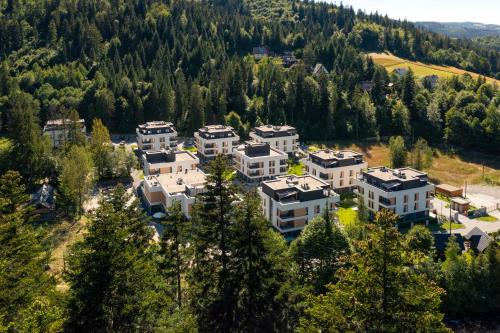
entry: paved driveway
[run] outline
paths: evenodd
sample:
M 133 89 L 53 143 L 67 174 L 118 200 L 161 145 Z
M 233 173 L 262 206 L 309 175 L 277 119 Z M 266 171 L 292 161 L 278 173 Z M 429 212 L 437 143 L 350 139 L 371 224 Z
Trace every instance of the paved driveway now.
M 496 222 L 485 222 L 473 219 L 470 219 L 464 215 L 458 214 L 458 221 L 464 225 L 465 228 L 452 230 L 463 235 L 467 234 L 470 230 L 476 227 L 487 233 L 491 233 L 500 230 L 500 221 Z M 450 208 L 446 206 L 447 202 L 441 200 L 434 197 L 431 201 L 433 209 L 436 209 L 437 214 L 446 216 L 448 219 L 450 216 Z M 456 212 L 457 211 L 451 210 L 451 216 L 454 217 Z

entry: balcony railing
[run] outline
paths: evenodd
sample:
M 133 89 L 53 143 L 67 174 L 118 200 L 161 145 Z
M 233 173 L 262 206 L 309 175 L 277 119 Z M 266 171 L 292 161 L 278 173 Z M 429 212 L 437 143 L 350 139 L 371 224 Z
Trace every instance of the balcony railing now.
M 252 163 L 254 164 L 249 164 L 248 167 L 250 169 L 258 169 L 264 167 L 259 163 Z
M 389 199 L 384 197 L 379 197 L 379 203 L 385 206 L 392 206 L 396 204 L 396 199 L 394 198 Z

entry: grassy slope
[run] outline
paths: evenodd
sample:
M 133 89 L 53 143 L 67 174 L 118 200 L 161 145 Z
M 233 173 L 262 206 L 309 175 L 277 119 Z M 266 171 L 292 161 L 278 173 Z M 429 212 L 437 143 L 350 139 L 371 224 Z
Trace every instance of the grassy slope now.
M 455 67 L 426 64 L 419 62 L 411 61 L 397 57 L 390 53 L 386 52 L 387 53 L 370 53 L 369 56 L 371 56 L 374 62 L 383 66 L 390 72 L 397 68 L 411 68 L 417 77 L 422 77 L 434 74 L 440 77 L 450 77 L 454 75 L 461 75 L 468 72 L 473 77 L 478 77 L 478 74 L 459 69 Z M 491 78 L 487 78 L 487 82 L 500 84 L 500 81 Z
M 432 166 L 426 170 L 433 181 L 441 183 L 447 183 L 458 186 L 463 186 L 466 179 L 469 184 L 481 183 L 483 181 L 482 174 L 482 162 L 485 164 L 484 170 L 485 176 L 500 184 L 500 159 L 494 156 L 471 152 L 467 152 L 460 154 L 447 154 L 441 151 L 437 150 L 436 155 L 433 160 Z M 355 144 L 347 142 L 327 142 L 325 146 L 347 149 L 352 149 L 363 153 L 367 162 L 370 167 L 385 165 L 389 165 L 389 151 L 386 145 L 378 143 L 357 143 Z

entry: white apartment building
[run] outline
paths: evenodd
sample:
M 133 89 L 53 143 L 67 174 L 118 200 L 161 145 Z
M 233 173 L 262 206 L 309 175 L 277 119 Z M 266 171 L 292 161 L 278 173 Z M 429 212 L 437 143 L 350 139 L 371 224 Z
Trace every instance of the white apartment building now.
M 186 172 L 161 174 L 153 176 L 146 176 L 142 185 L 142 195 L 147 207 L 150 212 L 163 211 L 167 212 L 172 205 L 174 201 L 180 201 L 182 211 L 187 218 L 191 218 L 191 211 L 197 195 L 205 191 L 206 175 L 201 170 L 197 169 Z
M 430 206 L 430 200 L 431 194 L 434 190 L 434 185 L 428 181 L 428 177 L 426 173 L 410 168 L 391 169 L 386 167 L 377 167 L 363 171 L 356 181 L 358 188 L 359 197 L 364 200 L 365 205 L 371 213 L 372 216 L 377 212 L 384 208 L 391 210 L 400 216 L 402 221 L 409 221 L 428 217 Z
M 282 126 L 264 125 L 252 129 L 249 135 L 252 140 L 256 142 L 263 143 L 269 143 L 271 147 L 275 148 L 288 154 L 289 155 L 293 155 L 297 151 L 299 142 L 299 136 L 295 128 L 287 125 Z
M 331 211 L 336 210 L 336 203 L 340 200 L 340 196 L 331 189 L 328 183 L 316 177 L 309 175 L 301 176 L 284 176 L 271 180 L 262 182 L 259 192 L 262 199 L 262 208 L 265 216 L 277 230 L 284 234 L 289 239 L 296 237 L 309 221 L 321 214 L 326 207 Z
M 54 120 L 49 120 L 46 124 L 43 129 L 43 134 L 49 137 L 51 141 L 53 147 L 59 147 L 65 144 L 68 139 L 73 120 L 67 119 L 56 119 Z M 84 119 L 78 119 L 77 126 L 84 136 L 86 132 L 86 128 Z
M 236 148 L 233 152 L 233 156 L 234 166 L 240 177 L 249 182 L 258 182 L 287 174 L 287 154 L 272 147 L 267 143 L 248 142 Z
M 141 151 L 159 151 L 163 149 L 177 148 L 177 131 L 172 123 L 163 121 L 152 121 L 139 125 L 136 130 L 138 147 Z
M 230 156 L 232 155 L 233 149 L 239 145 L 239 136 L 234 131 L 232 127 L 223 125 L 209 125 L 199 129 L 199 131 L 194 133 L 195 143 L 199 157 L 202 162 L 213 160 L 219 154 Z
M 197 168 L 199 164 L 199 160 L 196 155 L 188 151 L 168 149 L 170 150 L 152 151 L 146 151 L 142 156 L 142 162 L 144 173 L 144 175 L 175 173 L 186 173 Z
M 309 155 L 305 163 L 305 171 L 310 174 L 328 182 L 331 187 L 338 193 L 348 192 L 356 188 L 355 181 L 360 174 L 362 170 L 367 168 L 368 164 L 363 159 L 363 154 L 349 150 L 343 150 L 339 151 L 324 149 L 309 154 Z

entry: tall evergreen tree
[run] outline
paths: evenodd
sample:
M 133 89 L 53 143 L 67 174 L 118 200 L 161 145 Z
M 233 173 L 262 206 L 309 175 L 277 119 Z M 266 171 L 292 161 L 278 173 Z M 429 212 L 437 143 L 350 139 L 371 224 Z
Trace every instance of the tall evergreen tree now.
M 72 246 L 66 261 L 65 279 L 70 286 L 69 297 L 69 318 L 65 330 L 72 332 L 88 331 L 93 332 L 114 332 L 153 331 L 172 310 L 172 301 L 167 295 L 167 289 L 155 258 L 157 251 L 151 242 L 152 234 L 144 215 L 136 202 L 129 204 L 131 198 L 121 185 L 111 193 L 110 198 L 101 200 L 99 208 L 90 217 L 87 233 L 83 239 Z

